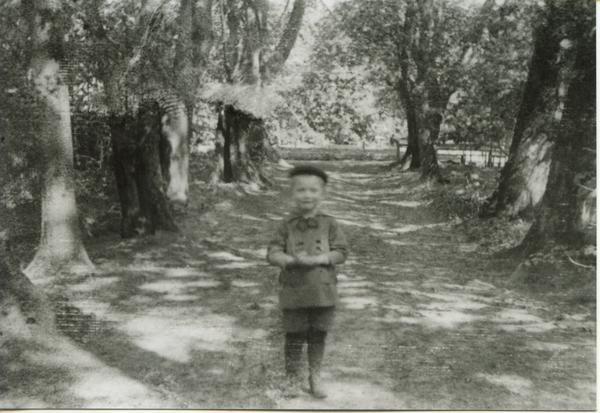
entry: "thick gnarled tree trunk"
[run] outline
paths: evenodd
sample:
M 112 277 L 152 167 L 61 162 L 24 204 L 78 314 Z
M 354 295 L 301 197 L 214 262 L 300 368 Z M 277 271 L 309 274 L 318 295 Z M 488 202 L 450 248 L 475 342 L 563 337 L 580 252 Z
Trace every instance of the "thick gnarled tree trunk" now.
M 57 58 L 53 54 L 60 49 L 54 27 L 52 17 L 60 12 L 55 3 L 41 0 L 27 2 L 24 6 L 28 8 L 31 37 L 32 56 L 29 68 L 30 76 L 38 97 L 34 113 L 30 114 L 38 130 L 39 142 L 43 149 L 41 212 L 41 234 L 39 246 L 33 259 L 24 272 L 34 282 L 45 278 L 59 271 L 90 270 L 93 266 L 82 243 L 75 197 L 75 187 L 73 171 L 73 149 L 68 88 L 63 78 Z
M 214 97 L 215 101 L 220 103 L 218 124 L 216 132 L 216 141 L 217 163 L 210 182 L 239 182 L 254 188 L 263 188 L 271 183 L 262 170 L 262 162 L 267 159 L 284 164 L 274 148 L 270 144 L 263 120 L 264 114 L 254 106 L 269 106 L 255 100 L 268 99 L 268 94 L 262 94 L 261 87 L 264 81 L 276 75 L 281 70 L 295 43 L 303 18 L 307 0 L 295 0 L 289 19 L 277 46 L 271 54 L 266 53 L 268 6 L 267 0 L 244 2 L 241 8 L 235 0 L 229 0 L 227 4 L 226 23 L 229 30 L 229 39 L 224 44 L 225 68 L 228 73 L 229 83 L 234 85 L 234 93 L 248 93 L 249 87 L 255 88 L 251 99 L 244 98 L 238 99 L 228 96 Z
M 506 216 L 512 218 L 533 213 L 533 208 L 540 202 L 546 189 L 554 139 L 560 120 L 559 114 L 564 103 L 564 91 L 568 90 L 570 79 L 568 74 L 573 61 L 565 58 L 569 51 L 561 47 L 562 38 L 553 25 L 556 16 L 549 16 L 536 30 L 534 36 L 534 49 L 529 68 L 528 78 L 524 90 L 522 103 L 517 118 L 507 162 L 502 170 L 498 187 L 487 203 L 483 211 L 483 216 Z
M 256 190 L 261 189 L 271 184 L 257 166 L 257 156 L 262 156 L 262 148 L 265 131 L 263 119 L 257 119 L 228 105 L 220 111 L 217 127 L 217 140 L 222 146 L 221 151 L 217 152 L 219 168 L 215 170 L 214 174 L 222 174 L 218 176 L 213 175 L 213 183 L 221 180 L 226 183 L 238 182 L 246 184 Z
M 443 177 L 438 163 L 435 145 L 439 136 L 440 129 L 443 118 L 440 114 L 444 108 L 430 109 L 429 104 L 429 93 L 425 91 L 425 85 L 412 85 L 408 79 L 408 67 L 402 71 L 407 74 L 398 82 L 397 89 L 403 103 L 407 119 L 408 131 L 408 143 L 406 151 L 400 163 L 401 169 L 416 169 L 421 168 L 421 176 L 425 179 L 430 179 L 442 181 Z M 425 93 L 416 92 L 420 90 Z
M 445 181 L 438 162 L 435 144 L 438 140 L 440 128 L 443 117 L 437 113 L 428 113 L 425 117 L 423 124 L 419 131 L 419 152 L 421 156 L 421 174 L 422 178 L 427 180 L 434 179 L 440 182 Z
M 181 0 L 180 8 L 177 22 L 179 33 L 173 67 L 174 86 L 185 106 L 185 110 L 169 110 L 163 111 L 162 122 L 163 127 L 162 132 L 170 144 L 161 146 L 167 150 L 168 160 L 165 156 L 165 151 L 161 150 L 161 161 L 163 165 L 169 165 L 168 170 L 163 170 L 163 175 L 168 180 L 167 196 L 169 200 L 187 204 L 188 190 L 189 146 L 192 139 L 193 121 L 197 92 L 201 87 L 203 75 L 208 63 L 208 56 L 213 43 L 212 22 L 212 16 L 213 0 Z M 185 112 L 186 118 L 181 116 Z
M 423 179 L 443 181 L 443 177 L 437 159 L 435 145 L 443 118 L 441 114 L 444 110 L 449 96 L 444 98 L 429 65 L 434 64 L 431 60 L 432 54 L 427 45 L 429 41 L 421 43 L 418 39 L 422 36 L 430 38 L 437 29 L 436 9 L 442 7 L 433 0 L 420 0 L 408 7 L 405 16 L 405 22 L 402 26 L 405 42 L 398 45 L 398 55 L 401 77 L 397 82 L 396 88 L 406 113 L 408 128 L 408 146 L 400 166 L 404 169 L 410 156 L 410 169 L 421 168 L 421 175 Z
M 144 234 L 152 234 L 158 229 L 173 231 L 177 230 L 166 194 L 166 187 L 159 152 L 162 126 L 159 108 L 157 102 L 144 102 L 135 115 L 113 116 L 111 120 L 111 136 L 115 161 L 115 172 L 121 207 L 121 236 L 127 238 Z
M 446 107 L 450 97 L 454 91 L 452 87 L 442 84 L 435 70 L 438 65 L 436 61 L 437 53 L 434 49 L 435 39 L 443 35 L 440 17 L 445 13 L 443 1 L 429 0 L 414 0 L 406 3 L 405 13 L 401 27 L 402 37 L 396 42 L 399 78 L 395 84 L 395 88 L 403 105 L 407 119 L 408 129 L 408 146 L 400 165 L 402 169 L 406 168 L 410 158 L 410 168 L 421 168 L 422 179 L 446 182 L 438 163 L 435 146 L 437 142 Z M 473 44 L 478 42 L 485 28 L 486 16 L 494 6 L 494 0 L 486 0 L 479 10 L 479 16 L 475 19 L 471 28 L 463 37 L 465 45 L 461 53 L 460 65 L 466 68 L 476 60 L 473 56 Z
M 146 30 L 138 46 L 119 72 L 101 72 L 108 106 L 112 112 L 110 124 L 112 144 L 115 157 L 115 171 L 122 212 L 121 235 L 127 237 L 145 234 L 152 234 L 158 229 L 176 231 L 171 203 L 186 205 L 188 200 L 189 184 L 189 147 L 192 134 L 192 122 L 198 89 L 201 85 L 212 42 L 212 16 L 213 2 L 209 0 L 182 0 L 177 19 L 177 38 L 172 66 L 162 72 L 144 72 L 141 81 L 128 77 L 139 69 L 139 62 L 152 58 L 147 50 L 153 49 L 148 37 L 161 14 L 157 12 L 165 3 L 156 6 L 146 3 L 139 14 L 138 28 Z M 95 16 L 92 29 L 100 40 L 99 45 L 109 53 L 117 53 L 102 25 L 102 20 L 97 8 L 93 8 Z
M 571 52 L 567 56 L 574 64 L 570 69 L 573 79 L 566 94 L 562 119 L 556 135 L 551 164 L 546 191 L 535 214 L 535 221 L 521 245 L 524 252 L 530 253 L 548 248 L 558 244 L 573 247 L 596 244 L 596 66 L 596 58 L 594 2 L 580 2 L 572 9 L 565 11 L 563 3 L 553 1 L 548 3 L 551 8 L 550 18 L 558 19 L 567 16 L 572 18 L 565 23 L 571 26 Z M 558 32 L 562 27 L 550 20 L 551 28 Z
M 159 115 L 159 158 L 166 191 L 166 196 L 169 201 L 185 205 L 188 201 L 189 183 L 188 177 L 189 167 L 189 151 L 193 110 L 193 103 L 187 106 L 176 96 L 165 97 L 158 99 L 154 103 Z M 153 114 L 145 118 L 151 122 L 156 122 Z M 143 112 L 138 116 L 146 116 Z
M 188 182 L 189 148 L 194 99 L 201 77 L 195 65 L 204 65 L 202 52 L 207 52 L 205 43 L 198 38 L 204 32 L 212 30 L 210 19 L 212 4 L 211 0 L 182 0 L 176 27 L 177 38 L 175 54 L 171 68 L 161 66 L 166 60 L 161 56 L 160 70 L 149 69 L 140 63 L 156 58 L 151 55 L 156 37 L 151 34 L 163 23 L 165 2 L 142 2 L 133 32 L 139 32 L 138 44 L 135 48 L 124 51 L 117 47 L 105 29 L 104 18 L 99 10 L 100 2 L 92 2 L 86 23 L 95 41 L 94 47 L 99 51 L 92 56 L 114 55 L 123 56 L 119 64 L 106 66 L 99 61 L 97 75 L 103 84 L 106 102 L 109 112 L 112 145 L 115 156 L 115 174 L 121 205 L 121 236 L 128 237 L 149 233 L 157 229 L 176 230 L 168 202 L 186 205 L 188 197 Z M 198 32 L 197 27 L 200 22 L 204 26 Z

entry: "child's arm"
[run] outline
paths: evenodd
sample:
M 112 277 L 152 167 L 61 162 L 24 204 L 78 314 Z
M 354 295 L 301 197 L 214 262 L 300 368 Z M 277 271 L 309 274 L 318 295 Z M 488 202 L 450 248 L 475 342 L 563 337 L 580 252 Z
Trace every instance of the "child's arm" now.
M 329 229 L 329 240 L 330 250 L 327 254 L 331 265 L 335 265 L 344 263 L 348 255 L 348 246 L 345 235 L 335 219 L 333 219 Z
M 284 270 L 289 265 L 296 263 L 296 259 L 290 255 L 285 253 L 286 241 L 288 236 L 287 232 L 287 228 L 283 222 L 278 227 L 274 238 L 270 242 L 268 247 L 267 260 L 271 265 L 277 266 Z
M 270 264 L 280 267 L 281 269 L 285 269 L 289 265 L 293 264 L 297 262 L 295 258 L 283 252 L 272 252 L 274 253 L 268 252 L 267 259 Z

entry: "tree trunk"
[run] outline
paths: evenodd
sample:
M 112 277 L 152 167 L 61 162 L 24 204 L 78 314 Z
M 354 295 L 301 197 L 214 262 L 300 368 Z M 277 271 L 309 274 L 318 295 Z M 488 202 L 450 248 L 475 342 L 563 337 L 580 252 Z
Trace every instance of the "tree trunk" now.
M 166 187 L 167 200 L 186 205 L 188 197 L 189 150 L 194 106 L 190 101 L 186 106 L 178 96 L 166 96 L 157 99 L 159 120 L 159 146 L 160 162 L 162 169 L 162 174 Z M 156 122 L 152 115 L 146 118 L 151 122 Z M 165 94 L 170 93 L 165 90 Z
M 429 108 L 427 94 L 421 96 L 415 89 L 423 89 L 423 86 L 408 85 L 404 80 L 401 80 L 398 90 L 404 106 L 407 118 L 408 134 L 408 142 L 407 149 L 400 163 L 402 169 L 416 169 L 421 168 L 422 179 L 435 179 L 439 181 L 443 180 L 443 178 L 436 155 L 435 144 L 439 136 L 440 127 L 443 117 Z M 423 102 L 421 106 L 418 110 L 415 101 Z M 406 168 L 407 163 L 410 158 L 410 167 Z
M 52 23 L 52 19 L 48 20 L 48 16 L 55 16 L 58 12 L 50 2 L 32 2 L 23 5 L 28 9 L 31 32 L 32 57 L 29 69 L 31 78 L 38 96 L 35 114 L 31 114 L 37 128 L 44 155 L 42 178 L 41 214 L 42 222 L 40 243 L 32 261 L 25 270 L 25 274 L 34 281 L 50 276 L 59 271 L 86 270 L 94 268 L 82 243 L 75 197 L 75 188 L 73 172 L 73 149 L 68 88 L 60 72 L 59 64 L 54 55 L 60 47 Z
M 33 284 L 18 268 L 18 266 L 10 259 L 9 242 L 7 230 L 0 232 L 0 301 L 5 308 L 11 305 L 15 306 L 25 319 L 27 323 L 35 324 L 47 330 L 53 330 L 55 326 L 52 306 L 47 297 L 41 289 Z
M 398 81 L 397 89 L 404 108 L 407 120 L 407 127 L 408 131 L 407 142 L 407 147 L 404 155 L 400 163 L 401 170 L 412 169 L 417 169 L 421 167 L 421 158 L 419 140 L 419 125 L 417 111 L 412 99 L 407 82 L 409 82 L 404 78 Z M 403 66 L 404 68 L 403 74 L 408 77 L 408 68 Z
M 215 160 L 213 169 L 209 181 L 210 184 L 215 185 L 221 182 L 227 182 L 225 179 L 225 166 L 226 158 L 228 163 L 230 162 L 229 151 L 229 145 L 227 148 L 227 154 L 225 151 L 225 142 L 223 121 L 223 117 L 219 113 L 217 126 L 215 132 Z M 220 112 L 223 110 L 221 107 Z
M 173 66 L 173 82 L 183 103 L 182 108 L 179 107 L 181 102 L 170 96 L 167 107 L 162 109 L 161 124 L 161 132 L 164 139 L 160 140 L 160 158 L 162 169 L 162 174 L 167 183 L 167 196 L 170 200 L 187 204 L 188 186 L 189 149 L 192 133 L 192 124 L 194 105 L 193 91 L 197 89 L 198 80 L 199 76 L 194 76 L 195 62 L 199 65 L 200 56 L 196 55 L 192 42 L 192 34 L 194 30 L 195 16 L 194 0 L 181 0 L 179 14 L 177 19 L 178 35 Z
M 134 177 L 135 169 L 136 146 L 134 140 L 129 138 L 135 133 L 135 123 L 132 116 L 118 116 L 113 114 L 110 121 L 111 137 L 115 167 L 115 178 L 121 206 L 121 237 L 126 238 L 132 237 L 137 233 L 148 232 L 142 219 L 140 208 L 137 188 Z
M 567 21 L 575 32 L 571 38 L 573 43 L 572 52 L 567 57 L 574 56 L 573 79 L 566 95 L 562 120 L 555 141 L 546 191 L 535 215 L 535 220 L 521 246 L 526 254 L 547 249 L 556 244 L 578 247 L 588 244 L 596 245 L 596 201 L 595 197 L 596 145 L 596 57 L 594 4 L 590 2 L 578 2 L 574 10 L 565 11 L 562 4 L 551 2 L 551 12 L 561 17 L 571 15 L 571 21 Z M 554 25 L 553 30 L 561 30 L 562 26 Z
M 250 143 L 250 157 L 256 165 L 261 165 L 266 162 L 278 164 L 283 164 L 285 163 L 276 149 L 272 145 L 269 138 L 269 135 L 262 119 L 260 119 L 251 123 L 248 139 Z
M 555 115 L 564 104 L 564 97 L 560 96 L 560 89 L 568 89 L 568 79 L 560 73 L 570 70 L 564 59 L 558 59 L 561 54 L 560 41 L 550 18 L 536 29 L 534 36 L 534 49 L 529 69 L 528 78 L 524 89 L 523 100 L 518 114 L 508 159 L 502 170 L 498 187 L 483 210 L 483 216 L 506 216 L 512 218 L 530 213 L 540 201 L 546 188 L 550 166 L 550 159 L 554 142 L 554 135 L 560 121 Z
M 163 177 L 167 179 L 167 197 L 172 201 L 183 203 L 187 203 L 188 191 L 189 147 L 192 137 L 193 114 L 195 107 L 197 91 L 200 89 L 213 40 L 212 29 L 212 0 L 182 0 L 178 17 L 178 37 L 173 68 L 173 81 L 175 88 L 185 107 L 179 109 L 179 103 L 170 97 L 168 104 L 163 106 L 162 127 L 163 143 L 170 143 L 162 145 L 161 160 L 163 167 Z
M 259 190 L 271 185 L 271 183 L 256 165 L 253 156 L 262 155 L 263 134 L 265 133 L 263 120 L 252 117 L 230 106 L 226 106 L 220 111 L 217 128 L 217 141 L 223 142 L 223 157 L 218 162 L 223 167 L 221 179 L 226 183 L 239 182 L 249 185 L 252 189 Z
M 416 121 L 415 119 L 413 128 L 409 127 L 408 132 L 407 143 L 407 147 L 405 152 L 400 163 L 403 170 L 406 169 L 419 169 L 421 166 L 421 149 L 419 143 L 419 137 L 418 128 L 416 125 Z M 408 121 L 409 125 L 412 122 Z
M 86 270 L 94 268 L 83 245 L 79 225 L 77 208 L 75 198 L 75 188 L 72 167 L 66 164 L 63 159 L 58 158 L 48 159 L 43 176 L 41 204 L 42 208 L 42 228 L 39 246 L 33 259 L 24 272 L 31 280 L 36 281 L 60 271 L 67 272 Z M 55 155 L 65 157 L 56 150 Z M 52 139 L 48 133 L 47 138 Z M 48 157 L 53 152 L 48 152 Z
M 272 73 L 274 74 L 279 72 L 282 68 L 290 53 L 295 43 L 300 29 L 306 6 L 306 0 L 296 0 L 294 3 L 289 22 L 273 54 L 269 59 L 269 65 L 265 68 L 271 73 L 267 73 L 267 77 Z
M 437 113 L 431 113 L 426 116 L 425 124 L 420 128 L 419 135 L 419 142 L 421 158 L 421 175 L 423 179 L 430 180 L 434 179 L 440 182 L 444 182 L 444 178 L 440 169 L 435 147 L 435 143 L 439 137 L 439 133 L 442 120 L 442 116 Z
M 144 234 L 154 234 L 155 230 L 159 229 L 171 231 L 177 231 L 165 190 L 166 184 L 163 175 L 159 152 L 162 126 L 159 108 L 157 102 L 146 102 L 141 105 L 135 117 L 128 115 L 118 117 L 113 115 L 111 125 L 111 133 L 115 162 L 115 173 L 121 205 L 122 218 L 121 223 L 121 236 L 127 238 Z
M 212 40 L 212 0 L 184 0 L 181 4 L 177 25 L 177 40 L 172 72 L 157 82 L 161 85 L 148 91 L 147 84 L 156 85 L 158 76 L 136 82 L 128 82 L 128 76 L 142 59 L 151 58 L 143 55 L 146 47 L 144 38 L 131 56 L 124 56 L 125 69 L 121 71 L 99 71 L 104 86 L 107 105 L 111 112 L 110 120 L 111 138 L 115 162 L 115 175 L 121 206 L 121 235 L 126 238 L 144 234 L 153 234 L 157 229 L 177 230 L 168 201 L 187 204 L 188 188 L 189 147 L 191 134 L 191 124 L 196 94 L 202 78 L 202 72 Z M 103 27 L 101 15 L 97 7 L 91 7 L 93 17 L 90 21 L 90 30 L 98 37 L 98 48 L 109 54 L 122 53 L 113 44 Z M 152 25 L 149 9 L 155 7 L 144 3 L 137 22 L 139 28 Z
M 246 2 L 241 10 L 233 1 L 228 2 L 227 23 L 229 31 L 229 41 L 224 44 L 225 68 L 231 83 L 239 85 L 254 85 L 259 89 L 263 81 L 277 75 L 282 69 L 296 41 L 306 8 L 306 0 L 295 0 L 290 17 L 276 48 L 270 56 L 266 54 L 268 4 L 265 0 L 259 0 L 254 2 Z M 260 169 L 265 159 L 285 165 L 280 156 L 271 145 L 262 118 L 263 114 L 250 115 L 254 108 L 250 107 L 239 107 L 222 100 L 223 107 L 219 112 L 216 140 L 217 162 L 210 182 L 239 182 L 249 185 L 253 188 L 264 188 L 272 184 Z
M 408 129 L 408 144 L 406 152 L 400 164 L 404 167 L 411 155 L 410 169 L 420 168 L 424 179 L 436 178 L 441 179 L 441 171 L 438 166 L 434 143 L 439 133 L 440 118 L 437 125 L 431 121 L 439 119 L 431 114 L 429 98 L 433 98 L 430 92 L 432 82 L 429 78 L 431 75 L 428 67 L 430 54 L 429 43 L 436 27 L 435 15 L 434 11 L 435 7 L 434 1 L 430 0 L 411 3 L 406 12 L 405 21 L 402 27 L 405 41 L 398 45 L 399 55 L 399 66 L 401 77 L 397 84 L 397 90 L 406 113 Z M 411 68 L 417 72 L 417 76 L 411 73 Z M 423 36 L 422 43 L 417 39 Z
M 437 52 L 434 48 L 434 39 L 442 35 L 443 26 L 441 18 L 444 13 L 444 1 L 419 0 L 406 3 L 406 9 L 401 29 L 403 35 L 396 45 L 398 52 L 398 68 L 402 76 L 396 87 L 407 116 L 408 130 L 408 147 L 401 164 L 405 165 L 411 156 L 410 168 L 421 168 L 422 178 L 428 180 L 434 179 L 440 182 L 446 182 L 438 163 L 435 146 L 439 136 L 440 128 L 449 98 L 453 91 L 439 83 L 439 76 L 432 71 L 436 64 L 435 59 Z M 477 59 L 471 58 L 473 46 L 484 32 L 487 15 L 494 6 L 494 0 L 486 0 L 479 11 L 479 16 L 475 19 L 471 28 L 464 36 L 464 47 L 461 53 L 461 64 L 467 66 Z
M 135 177 L 142 214 L 153 228 L 174 231 L 178 230 L 172 217 L 165 189 L 165 180 L 162 173 L 159 151 L 162 125 L 159 105 L 155 102 L 148 102 L 140 107 L 138 115 L 137 133 L 138 139 L 138 155 L 135 160 L 136 173 Z
M 263 159 L 264 159 L 271 163 L 282 165 L 282 166 L 289 165 L 281 156 L 277 149 L 272 145 L 266 130 L 263 125 L 261 136 L 262 135 Z

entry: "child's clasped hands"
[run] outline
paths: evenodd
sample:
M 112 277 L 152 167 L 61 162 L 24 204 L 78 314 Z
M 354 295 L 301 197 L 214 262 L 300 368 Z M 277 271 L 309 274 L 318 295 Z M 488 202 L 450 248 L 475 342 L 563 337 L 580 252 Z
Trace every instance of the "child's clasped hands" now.
M 312 255 L 308 255 L 306 251 L 299 251 L 296 255 L 292 257 L 294 261 L 290 264 L 309 267 L 313 267 L 323 265 L 330 265 L 330 260 L 327 254 Z

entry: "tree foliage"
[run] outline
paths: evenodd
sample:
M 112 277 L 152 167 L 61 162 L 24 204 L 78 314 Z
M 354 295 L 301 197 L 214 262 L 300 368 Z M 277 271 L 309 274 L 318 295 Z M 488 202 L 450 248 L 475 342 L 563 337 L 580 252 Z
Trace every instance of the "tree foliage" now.
M 527 25 L 531 17 L 531 6 L 508 1 L 497 7 L 492 0 L 477 8 L 468 3 L 431 1 L 399 2 L 376 0 L 364 2 L 342 2 L 322 26 L 322 41 L 319 52 L 324 56 L 353 67 L 365 67 L 374 83 L 387 86 L 402 104 L 408 124 L 409 150 L 417 151 L 411 165 L 419 166 L 423 154 L 419 155 L 418 139 L 424 148 L 440 139 L 453 139 L 457 142 L 496 142 L 506 144 L 507 133 L 514 123 L 514 108 L 526 71 L 526 57 L 530 50 L 530 33 Z
M 519 102 L 527 74 L 527 63 L 532 50 L 531 43 L 533 22 L 537 5 L 529 2 L 506 2 L 491 15 L 479 42 L 473 46 L 472 58 L 476 60 L 461 73 L 457 83 L 457 91 L 447 108 L 447 113 L 445 118 L 443 139 L 451 139 L 456 143 L 473 143 L 477 145 L 492 142 L 506 152 L 510 142 L 510 136 L 514 126 Z
M 39 170 L 34 167 L 40 159 L 41 155 L 30 118 L 26 114 L 31 113 L 34 107 L 35 93 L 31 90 L 27 77 L 28 51 L 26 46 L 28 33 L 26 20 L 22 14 L 20 7 L 5 5 L 0 13 L 0 84 L 0 127 L 2 151 L 0 153 L 0 175 L 2 179 L 2 188 L 1 199 L 2 207 L 12 209 L 24 203 L 29 203 L 35 199 L 39 200 Z M 6 217 L 7 213 L 3 213 L 1 217 Z
M 227 84 L 217 88 L 211 94 L 210 99 L 219 105 L 219 117 L 216 136 L 217 167 L 212 177 L 212 181 L 237 182 L 244 183 L 256 188 L 267 186 L 271 181 L 262 173 L 260 160 L 265 158 L 264 153 L 273 152 L 263 119 L 268 112 L 276 107 L 270 97 L 269 89 L 262 87 L 281 70 L 295 43 L 303 18 L 306 6 L 306 0 L 295 0 L 291 11 L 287 13 L 278 38 L 272 35 L 277 33 L 278 25 L 269 24 L 273 16 L 270 12 L 269 4 L 267 0 L 247 1 L 230 0 L 220 3 L 220 23 L 223 29 L 221 45 L 222 51 L 222 63 Z
M 365 141 L 371 141 L 375 138 L 374 124 L 379 117 L 379 113 L 375 107 L 376 103 L 375 87 L 364 78 L 361 68 L 350 69 L 346 67 L 337 66 L 330 71 L 321 70 L 304 74 L 302 85 L 289 93 L 288 101 L 289 109 L 303 118 L 313 131 L 324 135 L 328 141 L 337 144 L 359 143 Z

